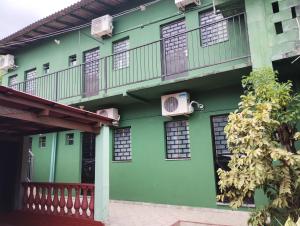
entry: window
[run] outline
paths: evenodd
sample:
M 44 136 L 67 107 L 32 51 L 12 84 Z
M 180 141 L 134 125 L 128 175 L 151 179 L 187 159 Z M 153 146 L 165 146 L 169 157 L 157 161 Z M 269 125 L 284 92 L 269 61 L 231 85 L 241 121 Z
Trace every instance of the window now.
M 9 77 L 8 80 L 8 86 L 12 88 L 14 88 L 14 87 L 17 83 L 17 75 L 13 75 Z
M 128 38 L 114 43 L 113 44 L 113 69 L 116 70 L 124 68 L 129 67 L 129 40 Z
M 69 56 L 69 65 L 70 67 L 78 65 L 77 64 L 77 56 L 76 55 L 73 55 Z
M 180 121 L 170 121 L 165 123 L 166 143 L 167 147 L 166 152 L 166 158 L 169 159 L 187 159 L 191 157 L 190 146 L 189 126 L 189 122 L 187 120 L 184 120 Z
M 213 140 L 214 154 L 214 158 L 216 185 L 216 190 L 217 194 L 220 194 L 219 185 L 218 187 L 219 178 L 217 172 L 218 169 L 220 168 L 224 170 L 229 170 L 228 164 L 231 158 L 231 153 L 228 149 L 227 145 L 227 141 L 224 129 L 228 122 L 228 114 L 224 115 L 220 115 L 212 116 L 211 118 L 212 132 Z M 254 204 L 254 200 L 253 197 L 251 197 L 244 201 L 246 205 L 247 204 Z M 229 201 L 224 200 L 224 203 L 227 203 Z
M 45 148 L 46 146 L 46 136 L 40 136 L 39 139 L 39 148 Z
M 47 63 L 43 65 L 43 73 L 45 74 L 49 74 L 50 70 L 50 65 L 51 64 Z
M 66 134 L 66 145 L 73 145 L 74 143 L 74 133 L 70 133 Z
M 207 12 L 203 13 L 200 16 L 200 27 L 202 47 L 207 47 L 218 43 L 223 42 L 228 40 L 228 34 L 227 21 L 226 21 L 221 13 L 217 11 L 216 14 L 212 11 Z
M 34 69 L 27 71 L 25 74 L 25 92 L 30 94 L 34 95 L 35 91 L 36 79 L 35 81 L 36 75 L 36 69 Z
M 121 128 L 115 129 L 114 134 L 114 149 L 113 160 L 116 161 L 127 161 L 132 159 L 131 144 L 131 128 L 129 127 L 125 128 Z
M 276 2 L 272 2 L 272 9 L 274 14 L 279 12 L 279 3 L 277 0 Z

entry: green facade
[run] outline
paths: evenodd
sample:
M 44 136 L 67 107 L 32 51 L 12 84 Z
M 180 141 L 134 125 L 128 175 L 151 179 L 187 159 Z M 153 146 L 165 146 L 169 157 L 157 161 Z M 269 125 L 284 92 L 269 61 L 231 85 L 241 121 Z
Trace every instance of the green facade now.
M 274 25 L 269 17 L 274 17 L 270 1 L 254 0 L 221 0 L 215 1 L 217 9 L 226 11 L 229 40 L 206 47 L 200 46 L 199 14 L 212 9 L 212 2 L 208 0 L 202 1 L 202 5 L 184 12 L 178 12 L 173 0 L 163 0 L 146 8 L 146 11 L 137 11 L 114 19 L 114 33 L 112 37 L 101 40 L 96 40 L 90 36 L 90 27 L 56 37 L 61 42 L 58 46 L 52 38 L 32 44 L 18 51 L 15 55 L 18 68 L 4 77 L 4 84 L 8 84 L 9 76 L 17 74 L 18 82 L 24 82 L 26 70 L 36 68 L 38 76 L 43 75 L 43 64 L 49 63 L 52 75 L 37 81 L 37 95 L 54 100 L 58 98 L 61 103 L 77 106 L 83 105 L 87 109 L 93 111 L 100 109 L 113 107 L 118 108 L 121 116 L 120 127 L 131 127 L 131 140 L 132 160 L 121 162 L 113 161 L 113 134 L 111 134 L 110 185 L 110 199 L 206 207 L 217 208 L 216 191 L 211 116 L 229 113 L 236 110 L 242 90 L 240 85 L 242 76 L 247 75 L 254 67 L 271 66 L 280 71 L 282 80 L 291 79 L 299 92 L 300 79 L 296 77 L 294 72 L 300 69 L 297 64 L 290 65 L 291 59 L 283 59 L 293 55 L 286 55 L 286 49 L 279 47 L 282 43 L 277 39 L 290 40 L 297 44 L 297 38 L 285 32 L 278 37 L 274 32 Z M 47 134 L 47 143 L 45 148 L 39 148 L 39 135 L 33 136 L 34 170 L 33 180 L 40 182 L 50 181 L 59 182 L 81 182 L 82 158 L 82 134 L 78 131 L 72 131 L 74 135 L 74 145 L 66 145 L 66 131 L 55 134 Z M 161 95 L 185 91 L 190 93 L 192 99 L 204 105 L 204 111 L 196 111 L 189 117 L 178 117 L 189 121 L 191 158 L 183 160 L 166 160 L 166 149 L 165 122 L 172 119 L 161 116 Z M 182 76 L 166 80 L 162 79 L 163 69 L 161 65 L 161 26 L 179 19 L 186 19 L 189 68 Z M 99 80 L 99 94 L 88 97 L 81 94 L 82 84 L 80 74 L 84 66 L 80 65 L 74 68 L 68 68 L 68 57 L 75 54 L 79 63 L 83 62 L 83 52 L 98 47 L 100 51 Z M 129 37 L 130 42 L 129 67 L 116 71 L 112 70 L 113 59 L 112 52 L 113 42 Z M 261 205 L 265 199 L 258 192 L 255 198 L 256 207 Z M 281 0 L 281 10 L 280 16 L 287 12 L 287 1 Z M 107 68 L 105 79 L 104 75 L 105 64 Z M 57 90 L 57 81 L 62 88 Z M 105 81 L 107 90 L 102 87 Z M 293 19 L 287 16 L 287 20 Z M 242 16 L 245 11 L 246 17 Z

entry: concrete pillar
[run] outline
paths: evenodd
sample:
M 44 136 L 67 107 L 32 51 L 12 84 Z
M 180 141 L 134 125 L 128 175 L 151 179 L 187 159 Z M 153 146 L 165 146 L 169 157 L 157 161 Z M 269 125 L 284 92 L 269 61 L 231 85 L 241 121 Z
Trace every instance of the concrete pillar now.
M 265 0 L 245 0 L 245 5 L 247 17 L 247 23 L 249 38 L 251 57 L 253 68 L 255 69 L 263 67 L 272 67 L 272 63 L 271 56 L 272 52 L 271 45 L 272 44 L 271 39 L 268 35 L 268 28 L 267 23 L 268 18 L 266 14 Z
M 100 134 L 96 136 L 95 164 L 95 206 L 94 219 L 97 221 L 105 222 L 108 220 L 109 208 L 109 163 L 110 143 L 111 145 L 110 138 L 110 128 L 107 126 L 103 126 L 101 129 Z
M 49 180 L 47 180 L 51 183 L 55 182 L 55 178 L 56 162 L 57 146 L 58 133 L 53 133 L 52 140 L 51 152 L 50 169 Z

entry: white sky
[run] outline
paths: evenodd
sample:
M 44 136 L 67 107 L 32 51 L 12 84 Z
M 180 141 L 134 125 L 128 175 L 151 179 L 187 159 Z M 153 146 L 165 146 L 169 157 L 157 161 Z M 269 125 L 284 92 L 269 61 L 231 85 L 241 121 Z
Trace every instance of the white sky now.
M 15 32 L 32 23 L 66 7 L 80 0 L 0 0 L 0 39 L 1 39 Z

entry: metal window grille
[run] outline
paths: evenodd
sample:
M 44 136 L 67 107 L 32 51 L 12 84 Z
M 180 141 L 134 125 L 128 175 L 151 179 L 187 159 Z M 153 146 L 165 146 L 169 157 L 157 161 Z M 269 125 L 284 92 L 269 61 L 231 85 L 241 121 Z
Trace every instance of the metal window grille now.
M 218 156 L 231 155 L 231 153 L 228 149 L 227 145 L 227 141 L 226 136 L 224 132 L 224 129 L 228 122 L 228 115 L 223 115 L 219 116 L 214 116 L 212 117 L 213 129 L 214 141 L 215 153 L 218 158 Z
M 128 161 L 132 159 L 131 142 L 131 128 L 129 127 L 125 128 L 121 128 L 115 129 L 114 134 L 114 152 L 113 157 L 114 161 Z
M 71 55 L 73 56 L 69 56 L 69 65 L 70 67 L 78 65 L 77 64 L 77 56 L 75 55 Z
M 25 90 L 26 93 L 33 95 L 35 94 L 36 80 L 35 81 L 36 75 L 36 69 L 31 70 L 26 72 Z
M 49 74 L 50 70 L 50 65 L 51 64 L 47 63 L 43 65 L 43 70 L 44 74 Z
M 46 146 L 46 136 L 40 136 L 39 139 L 39 148 L 45 148 Z
M 225 18 L 223 16 L 219 11 L 215 14 L 213 11 L 209 11 L 204 13 L 200 15 L 200 22 L 201 30 L 200 28 L 201 35 L 201 39 L 202 47 L 206 47 L 219 43 L 229 40 L 227 20 L 219 21 Z
M 166 75 L 172 75 L 178 73 L 183 72 L 187 69 L 188 65 L 187 36 L 186 31 L 186 25 L 185 20 L 178 20 L 167 24 L 166 24 L 161 27 L 161 35 L 163 39 L 162 42 L 163 51 L 162 53 L 164 61 L 163 63 L 163 67 Z
M 113 68 L 114 70 L 118 70 L 124 68 L 129 67 L 129 39 L 124 39 L 126 40 L 119 41 L 114 43 L 113 46 L 113 55 L 114 53 L 113 60 Z
M 74 133 L 70 133 L 66 134 L 66 145 L 73 145 L 74 143 Z
M 167 122 L 165 123 L 166 137 L 166 142 L 167 146 L 166 153 L 166 158 L 169 159 L 184 159 L 189 158 L 191 157 L 190 146 L 189 126 L 189 122 L 187 120 L 183 120 L 181 121 L 173 121 Z
M 14 88 L 14 85 L 17 84 L 17 75 L 12 75 L 14 76 L 10 76 L 8 80 L 8 86 L 12 88 Z

